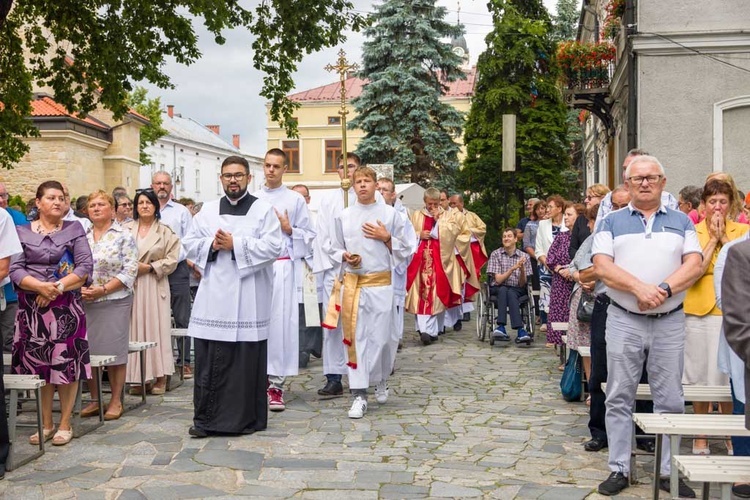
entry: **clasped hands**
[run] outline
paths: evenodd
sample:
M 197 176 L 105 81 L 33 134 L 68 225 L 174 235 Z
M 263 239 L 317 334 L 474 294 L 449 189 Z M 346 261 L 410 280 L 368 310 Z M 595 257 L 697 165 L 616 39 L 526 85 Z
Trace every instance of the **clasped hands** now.
M 726 235 L 726 224 L 725 219 L 720 212 L 714 212 L 710 219 L 706 221 L 709 232 L 710 237 L 716 241 L 719 242 L 725 243 Z
M 214 240 L 212 244 L 212 248 L 214 251 L 223 250 L 227 250 L 231 251 L 234 247 L 232 234 L 221 229 L 216 232 Z
M 55 284 L 56 283 L 44 282 L 38 286 L 37 291 L 37 296 L 35 300 L 36 304 L 41 307 L 46 307 L 53 301 L 61 295 L 61 293 Z
M 635 294 L 638 304 L 639 310 L 644 311 L 654 309 L 662 305 L 668 297 L 667 291 L 656 285 L 642 283 L 636 290 L 634 294 Z

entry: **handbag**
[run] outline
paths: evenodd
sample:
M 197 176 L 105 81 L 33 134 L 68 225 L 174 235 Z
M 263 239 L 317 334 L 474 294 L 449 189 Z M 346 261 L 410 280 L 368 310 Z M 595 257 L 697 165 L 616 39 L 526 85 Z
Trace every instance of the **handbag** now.
M 579 301 L 577 309 L 576 314 L 578 321 L 585 322 L 591 322 L 594 307 L 595 297 L 593 294 L 587 292 L 583 292 Z
M 579 359 L 579 351 L 571 350 L 560 381 L 560 388 L 564 400 L 569 402 L 580 401 L 582 393 L 582 377 Z

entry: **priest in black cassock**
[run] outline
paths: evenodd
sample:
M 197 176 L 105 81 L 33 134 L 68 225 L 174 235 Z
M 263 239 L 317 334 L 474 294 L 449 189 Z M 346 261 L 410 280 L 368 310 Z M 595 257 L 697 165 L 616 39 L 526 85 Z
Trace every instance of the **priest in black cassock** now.
M 184 242 L 189 257 L 203 276 L 196 296 L 189 325 L 189 335 L 194 338 L 195 359 L 194 396 L 194 422 L 188 433 L 197 438 L 218 434 L 246 434 L 265 429 L 267 425 L 267 343 L 270 319 L 273 274 L 272 265 L 281 253 L 283 240 L 279 220 L 270 204 L 249 194 L 246 189 L 251 178 L 248 161 L 238 156 L 230 156 L 222 162 L 220 178 L 226 196 L 206 204 L 193 220 L 192 227 Z

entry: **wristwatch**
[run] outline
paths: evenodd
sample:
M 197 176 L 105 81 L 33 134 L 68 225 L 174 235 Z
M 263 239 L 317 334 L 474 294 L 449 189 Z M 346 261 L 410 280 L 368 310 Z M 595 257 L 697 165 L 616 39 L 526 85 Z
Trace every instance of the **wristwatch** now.
M 667 294 L 668 298 L 671 298 L 673 294 L 671 288 L 669 284 L 665 282 L 660 283 L 662 284 L 657 285 L 668 293 Z
M 54 284 L 60 293 L 63 293 L 65 290 L 65 285 L 60 281 L 58 281 L 54 283 Z

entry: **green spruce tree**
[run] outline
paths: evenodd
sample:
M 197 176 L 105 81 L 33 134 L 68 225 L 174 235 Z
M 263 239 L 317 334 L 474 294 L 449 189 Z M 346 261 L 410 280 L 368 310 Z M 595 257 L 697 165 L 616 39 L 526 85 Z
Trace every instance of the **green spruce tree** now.
M 461 58 L 452 52 L 451 44 L 443 39 L 458 37 L 463 34 L 463 27 L 450 25 L 444 19 L 447 9 L 436 6 L 435 0 L 388 0 L 375 7 L 370 26 L 364 31 L 367 38 L 363 48 L 363 63 L 359 76 L 369 81 L 358 98 L 352 100 L 357 115 L 349 124 L 350 128 L 359 128 L 366 134 L 357 147 L 357 152 L 367 163 L 393 163 L 396 180 L 444 187 L 452 184 L 458 167 L 459 146 L 455 140 L 461 134 L 464 117 L 458 110 L 440 100 L 449 83 L 465 76 L 460 68 Z
M 557 84 L 558 74 L 554 59 L 555 47 L 549 15 L 540 0 L 491 0 L 489 4 L 495 28 L 486 38 L 487 50 L 480 55 L 477 67 L 478 74 L 474 97 L 465 128 L 465 140 L 467 151 L 464 167 L 459 176 L 459 186 L 479 195 L 472 207 L 485 219 L 508 224 L 518 219 L 514 214 L 523 204 L 523 199 L 531 195 L 542 196 L 554 193 L 566 194 L 569 188 L 569 177 L 565 174 L 570 165 L 567 139 L 566 108 Z M 515 114 L 517 118 L 516 141 L 516 172 L 501 172 L 502 152 L 502 114 Z M 491 242 L 497 235 L 488 235 Z

